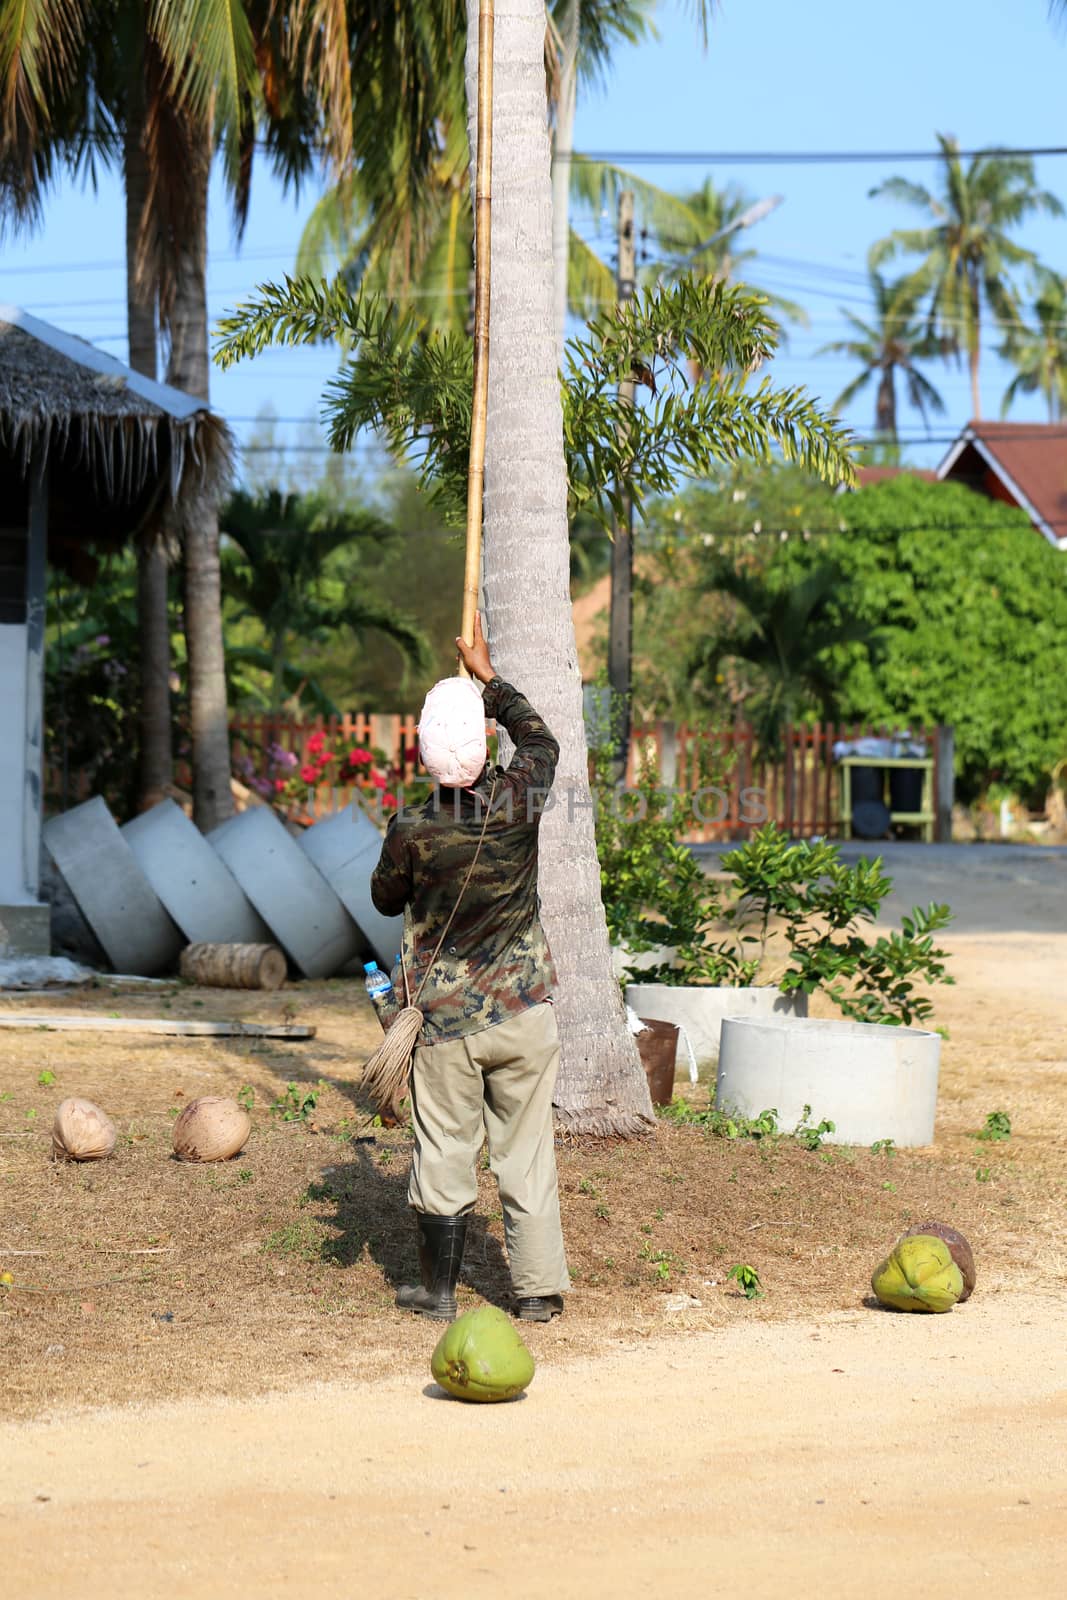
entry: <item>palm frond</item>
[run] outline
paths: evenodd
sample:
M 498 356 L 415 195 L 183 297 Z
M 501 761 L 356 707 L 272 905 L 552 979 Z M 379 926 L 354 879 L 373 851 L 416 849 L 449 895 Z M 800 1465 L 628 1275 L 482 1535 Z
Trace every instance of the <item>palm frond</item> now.
M 174 95 L 196 122 L 237 130 L 251 116 L 250 97 L 258 98 L 260 91 L 253 35 L 243 0 L 150 0 L 149 25 L 172 75 Z
M 314 83 L 317 98 L 324 109 L 323 121 L 327 153 L 335 170 L 343 174 L 350 168 L 353 150 L 352 81 L 349 52 L 349 28 L 346 0 L 296 0 L 289 17 L 290 59 L 299 66 L 305 91 Z
M 71 114 L 71 102 L 81 99 L 82 59 L 88 10 L 87 0 L 0 0 L 0 221 L 8 217 L 18 226 L 38 220 L 42 195 L 54 177 L 62 143 L 73 135 L 77 124 Z
M 568 258 L 568 298 L 571 308 L 586 317 L 593 315 L 607 304 L 614 304 L 616 299 L 615 276 L 611 269 L 576 232 L 572 230 Z

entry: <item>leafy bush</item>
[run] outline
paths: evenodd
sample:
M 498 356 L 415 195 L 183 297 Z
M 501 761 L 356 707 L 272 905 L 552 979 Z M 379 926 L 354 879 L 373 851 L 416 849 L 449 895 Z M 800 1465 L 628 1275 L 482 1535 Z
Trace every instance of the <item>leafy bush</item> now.
M 1031 525 L 1023 512 L 954 484 L 932 484 L 905 475 L 841 499 L 839 523 L 808 543 L 793 538 L 779 547 L 774 561 L 798 576 L 829 560 L 839 566 L 846 580 L 838 610 L 878 627 L 882 649 L 876 661 L 857 646 L 841 646 L 829 654 L 838 687 L 837 714 L 849 720 L 910 726 L 946 724 L 955 728 L 957 778 L 962 798 L 969 799 L 999 779 L 1019 794 L 1043 793 L 1050 772 L 1067 751 L 1067 678 L 1049 669 L 1067 629 L 1067 594 L 1063 558 Z
M 654 762 L 644 762 L 635 788 L 625 792 L 612 784 L 610 753 L 598 750 L 593 756 L 597 838 L 602 896 L 611 942 L 626 944 L 635 954 L 664 946 L 677 950 L 675 982 L 742 983 L 751 981 L 747 962 L 732 949 L 716 950 L 708 941 L 708 926 L 718 913 L 713 888 L 689 848 L 678 840 L 695 821 L 686 799 L 663 790 Z M 658 981 L 663 967 L 651 970 L 652 981 Z
M 793 841 L 772 823 L 758 830 L 744 845 L 722 856 L 725 884 L 708 877 L 676 835 L 677 827 L 661 815 L 650 821 L 613 821 L 601 829 L 601 862 L 612 934 L 635 954 L 670 945 L 676 958 L 641 972 L 642 980 L 670 984 L 742 985 L 774 982 L 784 993 L 825 991 L 846 1016 L 860 1021 L 906 1025 L 927 1020 L 933 1010 L 928 998 L 916 993 L 916 983 L 952 982 L 945 969 L 946 953 L 935 946 L 933 936 L 952 919 L 947 905 L 916 908 L 902 920 L 900 931 L 870 939 L 860 929 L 874 920 L 892 885 L 880 858 L 847 865 L 833 841 Z M 788 955 L 777 971 L 769 947 L 772 934 L 786 943 Z

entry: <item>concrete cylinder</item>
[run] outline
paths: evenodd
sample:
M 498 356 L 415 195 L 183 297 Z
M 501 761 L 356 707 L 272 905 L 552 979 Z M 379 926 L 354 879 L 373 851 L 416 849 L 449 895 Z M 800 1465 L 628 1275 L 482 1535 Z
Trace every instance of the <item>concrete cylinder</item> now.
M 402 944 L 403 916 L 385 917 L 374 908 L 370 896 L 370 878 L 381 854 L 382 834 L 359 805 L 352 803 L 335 815 L 322 819 L 305 831 L 299 842 L 306 855 L 333 888 L 384 970 L 390 971 Z
M 271 809 L 258 806 L 235 816 L 207 835 L 208 840 L 299 970 L 308 978 L 326 977 L 338 971 L 358 953 L 361 942 L 357 929 L 332 889 Z
M 753 1117 L 770 1108 L 777 1110 L 779 1129 L 791 1133 L 809 1106 L 811 1123 L 832 1119 L 836 1130 L 825 1138 L 831 1143 L 868 1145 L 890 1138 L 901 1148 L 929 1145 L 934 1135 L 941 1038 L 928 1030 L 837 1020 L 774 1016 L 725 1019 L 723 1023 L 716 1086 L 716 1107 Z
M 174 968 L 185 940 L 149 883 L 102 798 L 98 796 L 47 821 L 43 831 L 44 843 L 88 924 L 116 972 L 151 976 Z
M 121 833 L 153 889 L 190 943 L 265 944 L 271 941 L 271 933 L 208 840 L 173 800 L 166 799 L 122 826 Z
M 807 996 L 801 993 L 786 995 L 773 986 L 727 987 L 633 983 L 627 986 L 625 993 L 626 1002 L 638 1015 L 671 1023 L 685 1029 L 700 1069 L 714 1066 L 719 1054 L 721 1026 L 725 1018 L 740 1016 L 807 1016 Z M 679 1040 L 678 1065 L 689 1063 L 684 1042 Z

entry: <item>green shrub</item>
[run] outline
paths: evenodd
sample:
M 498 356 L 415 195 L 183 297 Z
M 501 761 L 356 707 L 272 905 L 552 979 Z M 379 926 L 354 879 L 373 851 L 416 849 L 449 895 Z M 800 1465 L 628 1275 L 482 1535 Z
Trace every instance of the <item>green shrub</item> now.
M 860 1021 L 906 1025 L 927 1020 L 933 1010 L 928 998 L 916 993 L 916 983 L 952 983 L 945 969 L 946 952 L 935 946 L 933 936 L 952 919 L 948 906 L 936 904 L 914 909 L 902 919 L 900 931 L 870 939 L 862 927 L 873 923 L 892 885 L 880 858 L 847 864 L 833 841 L 793 841 L 772 823 L 762 827 L 745 844 L 721 857 L 726 883 L 708 877 L 689 849 L 678 842 L 679 823 L 661 809 L 657 815 L 598 823 L 602 879 L 611 935 L 636 955 L 667 945 L 676 951 L 675 959 L 642 971 L 642 980 L 670 984 L 742 985 L 775 983 L 784 993 L 825 991 L 846 1016 Z M 772 932 L 785 940 L 788 955 L 777 969 L 768 950 Z

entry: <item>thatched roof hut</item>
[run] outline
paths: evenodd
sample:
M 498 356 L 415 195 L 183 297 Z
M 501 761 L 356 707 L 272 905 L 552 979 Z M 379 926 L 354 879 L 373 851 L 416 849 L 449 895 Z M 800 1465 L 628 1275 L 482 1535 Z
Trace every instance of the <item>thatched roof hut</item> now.
M 141 376 L 101 350 L 17 308 L 0 305 L 0 485 L 6 505 L 15 504 L 35 462 L 46 466 L 49 491 L 48 558 L 84 579 L 92 577 L 85 545 L 114 550 L 131 539 L 156 535 L 176 506 L 192 492 L 223 494 L 232 471 L 232 441 L 227 426 L 199 399 Z
M 0 750 L 0 953 L 48 951 L 48 908 L 38 900 L 42 797 L 43 670 L 47 564 L 62 567 L 84 584 L 96 576 L 96 552 L 116 549 L 133 539 L 181 536 L 183 511 L 206 496 L 222 495 L 231 474 L 231 440 L 227 427 L 202 401 L 138 375 L 111 356 L 17 308 L 0 306 L 0 682 Z

